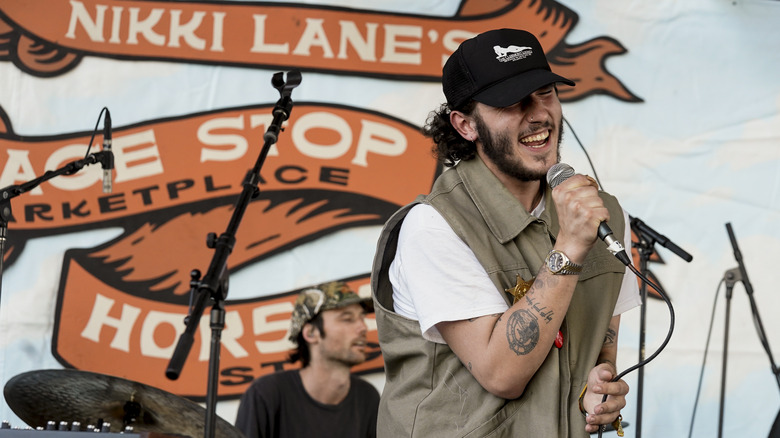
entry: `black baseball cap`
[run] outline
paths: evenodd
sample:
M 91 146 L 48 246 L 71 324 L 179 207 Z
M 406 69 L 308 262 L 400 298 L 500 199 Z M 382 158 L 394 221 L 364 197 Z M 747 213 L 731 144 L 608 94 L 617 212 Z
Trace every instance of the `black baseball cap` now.
M 540 43 L 534 35 L 526 31 L 513 29 L 497 29 L 485 32 L 462 42 L 444 65 L 442 80 L 443 90 L 450 108 L 457 109 L 472 99 L 494 107 L 505 107 L 515 104 L 536 90 L 552 83 L 561 82 L 574 87 L 574 82 L 552 72 Z

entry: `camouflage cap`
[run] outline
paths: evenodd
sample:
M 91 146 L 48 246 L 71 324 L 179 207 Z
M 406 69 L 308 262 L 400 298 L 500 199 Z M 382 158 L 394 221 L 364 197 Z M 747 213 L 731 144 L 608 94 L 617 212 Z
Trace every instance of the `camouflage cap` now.
M 341 308 L 353 304 L 360 304 L 369 312 L 373 311 L 373 303 L 371 297 L 361 297 L 349 288 L 347 284 L 341 281 L 334 281 L 312 287 L 301 291 L 295 303 L 291 319 L 291 326 L 289 340 L 296 344 L 298 335 L 301 331 L 304 324 L 312 320 L 322 311 Z

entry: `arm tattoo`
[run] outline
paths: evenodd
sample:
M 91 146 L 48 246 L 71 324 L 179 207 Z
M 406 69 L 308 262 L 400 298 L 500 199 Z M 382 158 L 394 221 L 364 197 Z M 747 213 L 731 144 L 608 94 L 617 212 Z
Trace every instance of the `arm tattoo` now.
M 614 345 L 617 334 L 616 331 L 611 328 L 608 328 L 605 337 L 604 341 L 604 345 Z
M 530 307 L 536 311 L 547 323 L 551 322 L 553 317 L 554 313 L 552 309 L 545 311 L 547 308 L 547 306 L 541 306 L 538 302 L 535 297 L 530 295 L 526 295 L 525 298 Z
M 539 294 L 541 298 L 546 295 L 548 289 L 556 287 L 559 282 L 558 276 L 551 275 L 547 276 L 537 275 L 534 281 L 534 284 L 532 290 L 535 294 Z M 528 292 L 531 293 L 531 291 Z
M 540 331 L 537 318 L 527 310 L 521 309 L 511 313 L 508 321 L 506 330 L 508 343 L 511 350 L 515 352 L 518 356 L 529 354 L 536 346 L 539 340 Z

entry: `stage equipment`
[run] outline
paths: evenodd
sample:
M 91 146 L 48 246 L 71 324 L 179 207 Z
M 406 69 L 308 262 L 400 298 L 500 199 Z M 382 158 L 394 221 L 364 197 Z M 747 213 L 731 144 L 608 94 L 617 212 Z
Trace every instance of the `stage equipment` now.
M 648 263 L 655 251 L 655 243 L 662 245 L 687 262 L 691 262 L 693 257 L 662 234 L 658 232 L 638 218 L 629 215 L 631 228 L 639 240 L 636 242 L 632 242 L 639 255 L 639 270 L 645 277 L 649 275 Z M 646 326 L 647 282 L 642 282 L 640 289 L 641 304 L 640 311 L 639 348 L 639 362 L 645 360 Z M 639 368 L 637 374 L 636 401 L 637 405 L 635 423 L 635 438 L 641 438 L 643 404 L 644 368 Z
M 250 201 L 259 191 L 260 171 L 271 146 L 277 141 L 283 122 L 288 119 L 293 105 L 291 90 L 301 83 L 301 75 L 298 70 L 288 71 L 286 81 L 282 72 L 275 73 L 272 78 L 272 85 L 279 91 L 280 97 L 272 112 L 273 118 L 263 138 L 264 144 L 253 168 L 247 172 L 243 185 L 243 190 L 236 202 L 234 210 L 225 232 L 217 238 L 216 233 L 210 233 L 207 237 L 207 246 L 215 251 L 206 274 L 201 279 L 199 270 L 192 270 L 190 279 L 192 303 L 188 314 L 184 321 L 186 328 L 179 338 L 165 374 L 169 379 L 174 380 L 178 378 L 193 344 L 196 332 L 208 299 L 213 303 L 210 316 L 211 338 L 209 362 L 205 428 L 204 434 L 205 438 L 214 438 L 219 371 L 219 358 L 221 347 L 221 334 L 225 324 L 224 302 L 228 291 L 228 276 L 227 259 L 235 244 L 238 227 Z
M 72 161 L 58 169 L 46 171 L 42 176 L 21 184 L 13 184 L 0 189 L 0 298 L 2 294 L 3 263 L 5 254 L 5 245 L 7 238 L 8 222 L 13 220 L 11 204 L 12 199 L 37 187 L 42 183 L 60 175 L 73 175 L 88 165 L 100 163 L 104 170 L 104 177 L 108 171 L 108 188 L 104 179 L 104 190 L 111 190 L 110 173 L 113 168 L 114 158 L 111 148 L 111 124 L 109 111 L 105 106 L 100 113 L 87 149 L 84 159 Z M 99 122 L 105 112 L 104 127 L 104 136 L 108 136 L 108 140 L 104 139 L 104 150 L 89 154 Z
M 151 432 L 163 434 L 184 435 L 194 438 L 203 438 L 205 409 L 196 403 L 145 384 L 107 375 L 71 369 L 35 370 L 16 375 L 7 382 L 4 389 L 4 395 L 8 405 L 19 418 L 31 427 L 46 430 L 90 431 L 99 432 Z M 220 417 L 217 426 L 217 437 L 222 438 L 244 438 L 240 431 Z
M 743 282 L 751 307 L 751 311 L 759 339 L 768 356 L 772 372 L 780 390 L 780 372 L 774 360 L 756 304 L 752 288 L 731 223 L 725 223 L 735 258 L 738 264 L 737 268 L 727 270 L 724 275 L 724 279 L 726 286 L 726 302 L 724 326 L 724 338 L 721 377 L 720 398 L 718 428 L 718 438 L 723 437 L 723 429 L 726 380 L 731 302 L 733 294 L 733 288 L 736 282 Z M 769 436 L 777 435 L 777 420 Z
M 608 247 L 606 248 L 642 280 L 642 305 L 640 309 L 644 312 L 646 299 L 646 286 L 649 285 L 655 289 L 667 305 L 670 313 L 670 326 L 666 338 L 655 352 L 648 358 L 644 359 L 644 346 L 643 331 L 640 337 L 640 355 L 638 363 L 615 376 L 614 381 L 618 381 L 632 371 L 638 369 L 641 381 L 644 366 L 652 360 L 666 347 L 673 333 L 675 321 L 674 309 L 666 293 L 647 278 L 644 271 L 637 270 L 633 265 L 625 250 L 619 240 L 615 238 L 606 221 L 602 221 L 599 226 L 597 234 Z M 548 170 L 547 181 L 550 188 L 554 188 L 576 173 L 572 167 L 564 163 L 557 163 Z M 641 237 L 651 250 L 659 234 L 640 221 L 635 220 L 642 225 L 641 230 L 647 235 Z M 623 436 L 622 425 L 622 415 L 612 423 L 617 430 L 619 436 Z M 641 407 L 637 415 L 639 425 L 635 436 L 639 437 L 641 433 Z M 602 426 L 597 435 L 601 437 L 606 428 Z M 606 401 L 608 395 L 603 395 L 602 403 Z M 642 317 L 642 331 L 644 328 L 644 313 Z M 636 226 L 632 219 L 632 227 Z M 683 251 L 674 245 L 677 250 Z M 641 382 L 640 384 L 640 397 L 641 395 Z M 689 259 L 693 258 L 688 254 Z M 664 240 L 668 242 L 665 236 Z

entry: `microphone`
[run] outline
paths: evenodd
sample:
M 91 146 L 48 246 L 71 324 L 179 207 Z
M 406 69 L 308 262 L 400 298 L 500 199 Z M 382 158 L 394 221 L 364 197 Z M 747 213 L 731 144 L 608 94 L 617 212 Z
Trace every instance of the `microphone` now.
M 687 262 L 691 262 L 694 257 L 678 246 L 668 238 L 658 232 L 638 218 L 637 217 L 629 216 L 630 222 L 633 230 L 642 238 L 647 239 L 651 239 L 662 245 Z
M 598 237 L 606 243 L 607 249 L 623 263 L 627 266 L 632 263 L 624 248 L 621 242 L 615 238 L 613 232 L 606 222 L 602 221 L 598 228 Z M 551 189 L 556 187 L 575 174 L 574 169 L 566 163 L 557 163 L 548 170 L 547 177 L 547 182 Z
M 103 169 L 103 178 L 102 185 L 104 193 L 112 193 L 112 170 L 114 167 L 114 157 L 111 149 L 112 145 L 112 134 L 111 119 L 109 110 L 106 108 L 104 121 L 103 140 L 104 159 L 100 161 Z

